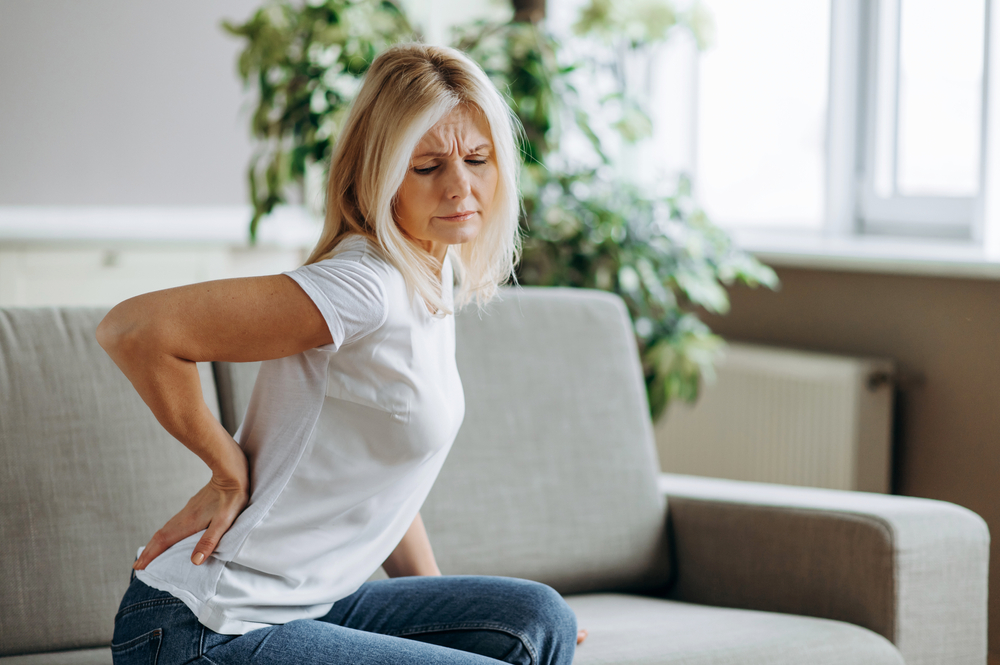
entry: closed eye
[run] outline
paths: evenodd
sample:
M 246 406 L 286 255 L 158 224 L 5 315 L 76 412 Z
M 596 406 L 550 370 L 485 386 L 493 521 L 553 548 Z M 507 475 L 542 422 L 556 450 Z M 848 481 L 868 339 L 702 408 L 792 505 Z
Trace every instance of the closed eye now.
M 426 167 L 420 168 L 414 167 L 414 172 L 421 174 L 428 174 L 432 172 L 437 169 L 437 165 Z

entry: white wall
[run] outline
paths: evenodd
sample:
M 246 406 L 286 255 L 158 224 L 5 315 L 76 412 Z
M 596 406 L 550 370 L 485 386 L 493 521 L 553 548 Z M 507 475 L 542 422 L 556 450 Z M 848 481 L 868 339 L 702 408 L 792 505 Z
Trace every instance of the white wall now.
M 235 59 L 241 43 L 219 29 L 222 17 L 243 21 L 259 3 L 255 0 L 171 0 L 167 2 L 128 2 L 105 0 L 0 0 L 0 205 L 229 205 L 247 202 L 243 172 L 251 151 L 246 113 L 240 113 L 245 97 L 235 71 Z
M 249 134 L 250 94 L 243 91 L 234 66 L 242 43 L 219 28 L 223 18 L 242 23 L 264 0 L 171 0 L 167 2 L 104 0 L 0 0 L 0 206 L 27 205 L 66 206 L 167 206 L 246 205 L 248 198 L 244 174 L 252 150 Z M 449 24 L 468 21 L 493 7 L 507 6 L 504 0 L 408 0 L 409 12 L 431 41 L 447 42 Z

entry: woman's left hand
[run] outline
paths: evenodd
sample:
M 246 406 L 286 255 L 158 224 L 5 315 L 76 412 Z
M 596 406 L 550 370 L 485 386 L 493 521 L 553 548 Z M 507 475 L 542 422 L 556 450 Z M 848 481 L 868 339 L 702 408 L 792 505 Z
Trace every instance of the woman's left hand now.
M 577 637 L 577 645 L 582 644 L 589 632 L 585 629 L 579 629 Z

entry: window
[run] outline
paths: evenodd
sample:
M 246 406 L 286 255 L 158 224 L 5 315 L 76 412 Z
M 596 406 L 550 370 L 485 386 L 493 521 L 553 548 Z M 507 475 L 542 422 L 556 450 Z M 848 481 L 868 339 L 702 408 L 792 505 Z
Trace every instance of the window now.
M 703 204 L 716 221 L 729 228 L 766 227 L 847 235 L 860 234 L 972 239 L 981 220 L 984 163 L 988 0 L 759 0 L 751 4 L 734 0 L 704 0 L 716 19 L 716 45 L 701 56 L 695 180 Z
M 971 238 L 982 181 L 984 74 L 987 41 L 985 0 L 880 0 L 862 14 L 862 36 L 867 38 L 867 88 L 865 96 L 864 146 L 859 220 L 863 231 Z
M 714 45 L 702 54 L 698 82 L 697 109 L 697 157 L 693 168 L 700 201 L 712 219 L 723 225 L 819 230 L 823 221 L 826 123 L 828 100 L 830 13 L 829 0 L 710 0 L 706 3 L 714 16 Z

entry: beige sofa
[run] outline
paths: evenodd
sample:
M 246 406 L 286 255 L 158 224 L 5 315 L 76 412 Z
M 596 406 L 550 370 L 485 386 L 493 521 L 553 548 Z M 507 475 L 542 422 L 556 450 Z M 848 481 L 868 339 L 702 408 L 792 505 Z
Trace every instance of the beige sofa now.
M 927 500 L 659 475 L 640 368 L 622 301 L 608 294 L 579 290 L 525 289 L 507 292 L 485 317 L 466 311 L 458 316 L 458 358 L 467 402 L 465 422 L 423 514 L 443 572 L 521 576 L 546 582 L 565 594 L 591 636 L 576 652 L 579 664 L 819 664 L 834 663 L 982 665 L 986 658 L 987 529 L 980 517 L 955 505 Z M 206 469 L 161 428 L 93 338 L 102 311 L 90 309 L 0 309 L 0 665 L 109 663 L 112 622 L 136 549 L 206 481 Z M 246 406 L 257 366 L 220 363 L 202 368 L 205 399 L 232 431 Z

